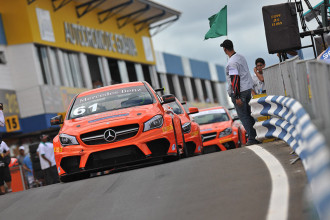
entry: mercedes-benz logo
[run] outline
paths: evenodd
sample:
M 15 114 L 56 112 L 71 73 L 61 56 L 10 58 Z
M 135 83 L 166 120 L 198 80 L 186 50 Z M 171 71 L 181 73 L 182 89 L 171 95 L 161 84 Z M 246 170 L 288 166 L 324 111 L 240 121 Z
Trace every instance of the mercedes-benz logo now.
M 116 132 L 114 130 L 110 129 L 109 129 L 105 131 L 104 134 L 104 139 L 108 142 L 113 142 L 116 138 Z

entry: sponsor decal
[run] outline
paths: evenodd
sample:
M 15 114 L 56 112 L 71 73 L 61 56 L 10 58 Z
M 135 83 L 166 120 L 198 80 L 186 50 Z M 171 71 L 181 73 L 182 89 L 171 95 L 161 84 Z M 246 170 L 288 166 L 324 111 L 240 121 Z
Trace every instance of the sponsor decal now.
M 58 167 L 58 173 L 60 173 L 60 167 Z
M 227 138 L 219 140 L 219 144 L 220 142 L 221 144 L 229 141 L 232 141 L 232 138 Z
M 201 132 L 208 131 L 212 131 L 212 128 L 208 128 L 210 129 L 204 129 L 200 130 Z
M 212 109 L 214 110 L 202 111 L 193 115 L 193 117 L 204 115 L 212 114 L 221 113 L 226 113 L 224 109 Z
M 199 146 L 198 149 L 198 151 L 201 151 L 201 146 Z
M 54 150 L 55 153 L 61 153 L 63 149 L 63 147 L 55 147 Z
M 172 150 L 175 150 L 176 148 L 175 144 L 172 145 Z
M 193 136 L 198 136 L 199 134 L 199 132 L 197 131 L 195 131 L 190 134 Z
M 163 132 L 167 132 L 168 131 L 173 130 L 173 126 L 171 124 L 170 126 L 166 126 L 162 128 Z

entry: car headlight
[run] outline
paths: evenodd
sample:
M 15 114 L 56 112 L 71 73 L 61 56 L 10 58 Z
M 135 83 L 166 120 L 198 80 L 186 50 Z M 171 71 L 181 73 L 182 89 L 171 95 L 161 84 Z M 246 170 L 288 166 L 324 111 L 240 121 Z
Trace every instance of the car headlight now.
M 191 124 L 192 123 L 188 122 L 184 124 L 183 123 L 182 128 L 184 133 L 189 133 L 191 130 Z
M 227 136 L 231 134 L 232 133 L 232 129 L 230 128 L 226 128 L 226 129 L 221 132 L 220 131 L 219 138 Z
M 70 135 L 64 134 L 60 134 L 59 136 L 60 142 L 62 146 L 77 145 L 79 144 L 76 138 L 76 137 Z
M 144 124 L 144 130 L 142 131 L 148 131 L 153 129 L 162 127 L 163 123 L 163 119 L 162 115 L 157 115 L 155 116 L 146 122 Z

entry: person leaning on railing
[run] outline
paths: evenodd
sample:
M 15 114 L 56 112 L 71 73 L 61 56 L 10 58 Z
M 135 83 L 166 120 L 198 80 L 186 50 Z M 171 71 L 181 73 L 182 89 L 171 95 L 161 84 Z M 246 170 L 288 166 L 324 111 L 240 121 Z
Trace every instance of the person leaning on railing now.
M 254 67 L 254 71 L 255 75 L 252 77 L 254 84 L 252 90 L 251 89 L 252 95 L 262 94 L 267 92 L 264 89 L 264 83 L 263 68 L 265 67 L 265 63 L 264 59 L 260 58 L 257 58 L 255 62 L 256 67 Z

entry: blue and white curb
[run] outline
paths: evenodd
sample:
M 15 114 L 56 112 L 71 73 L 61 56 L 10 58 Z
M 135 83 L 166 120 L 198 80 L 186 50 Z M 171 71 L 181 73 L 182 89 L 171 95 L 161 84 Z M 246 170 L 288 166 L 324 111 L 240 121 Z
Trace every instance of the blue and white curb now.
M 267 138 L 275 137 L 283 140 L 288 143 L 301 159 L 305 169 L 312 191 L 314 203 L 321 219 L 330 219 L 330 149 L 327 145 L 324 136 L 320 133 L 312 122 L 308 114 L 299 102 L 291 98 L 282 96 L 267 96 L 257 99 L 253 99 L 250 101 L 252 116 L 256 118 L 263 116 L 271 116 L 272 118 L 268 120 L 255 123 L 254 127 L 257 132 L 257 139 L 261 140 Z

